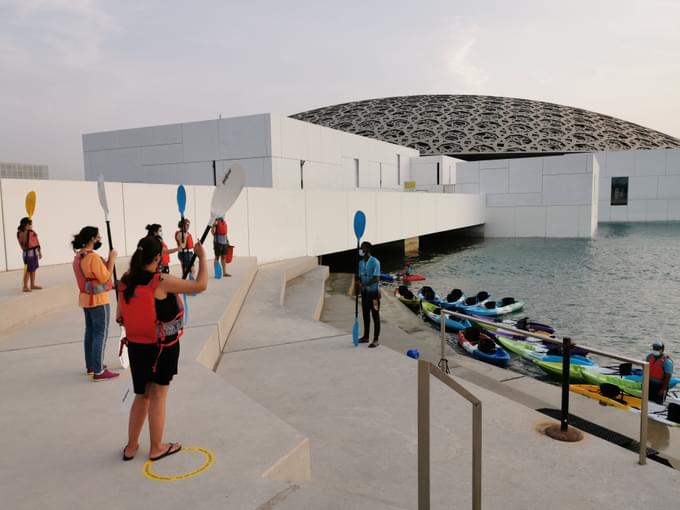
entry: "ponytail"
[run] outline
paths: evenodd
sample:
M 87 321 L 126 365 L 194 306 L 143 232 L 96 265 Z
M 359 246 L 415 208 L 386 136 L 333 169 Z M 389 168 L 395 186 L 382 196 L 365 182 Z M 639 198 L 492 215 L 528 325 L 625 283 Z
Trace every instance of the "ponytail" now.
M 162 250 L 162 246 L 159 240 L 153 236 L 149 236 L 141 239 L 138 243 L 137 248 L 131 258 L 129 270 L 125 273 L 121 279 L 125 286 L 123 295 L 126 303 L 129 303 L 131 298 L 134 296 L 136 286 L 147 283 L 143 279 L 147 271 L 143 268 L 150 264 L 156 256 L 161 254 Z
M 163 227 L 159 224 L 149 224 L 145 227 L 147 231 L 147 236 L 156 236 L 158 231 Z
M 83 248 L 94 238 L 100 233 L 97 227 L 87 226 L 82 228 L 80 232 L 74 236 L 71 242 L 74 252 Z

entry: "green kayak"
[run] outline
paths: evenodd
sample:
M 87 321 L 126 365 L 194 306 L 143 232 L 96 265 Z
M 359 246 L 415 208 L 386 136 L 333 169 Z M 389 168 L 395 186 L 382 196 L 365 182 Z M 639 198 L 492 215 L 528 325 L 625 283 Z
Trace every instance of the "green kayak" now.
M 606 383 L 614 385 L 620 388 L 625 393 L 629 395 L 641 398 L 641 383 L 637 381 L 625 379 L 618 375 L 604 374 L 585 369 L 582 372 L 583 377 L 588 384 L 599 385 Z
M 533 359 L 532 362 L 551 376 L 560 378 L 562 375 L 562 362 L 550 362 Z M 570 364 L 570 383 L 580 383 L 584 381 L 583 373 L 584 365 Z
M 498 334 L 496 338 L 503 348 L 521 357 L 528 359 L 534 359 L 545 354 L 546 349 L 541 346 L 523 341 L 513 340 Z

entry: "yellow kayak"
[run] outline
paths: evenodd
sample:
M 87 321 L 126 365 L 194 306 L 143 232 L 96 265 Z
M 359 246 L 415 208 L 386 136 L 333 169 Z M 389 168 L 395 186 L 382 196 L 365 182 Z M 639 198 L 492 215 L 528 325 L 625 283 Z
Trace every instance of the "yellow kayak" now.
M 632 396 L 622 393 L 615 399 L 606 397 L 602 394 L 598 385 L 580 384 L 570 384 L 570 391 L 572 391 L 593 399 L 597 400 L 605 405 L 609 405 L 621 409 L 640 409 L 641 403 L 641 399 L 637 397 Z

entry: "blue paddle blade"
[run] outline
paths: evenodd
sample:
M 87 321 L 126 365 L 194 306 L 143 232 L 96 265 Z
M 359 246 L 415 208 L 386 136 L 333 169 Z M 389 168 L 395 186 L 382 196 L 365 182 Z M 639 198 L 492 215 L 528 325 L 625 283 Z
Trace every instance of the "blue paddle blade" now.
M 352 335 L 353 344 L 355 347 L 358 346 L 359 340 L 359 324 L 358 317 L 356 318 L 353 326 Z
M 185 327 L 188 323 L 188 306 L 187 295 L 185 294 L 184 293 L 183 297 L 184 315 L 183 320 Z
M 221 279 L 222 277 L 222 270 L 221 265 L 219 260 L 215 260 L 214 267 L 215 278 L 217 279 Z
M 355 212 L 354 221 L 354 233 L 358 241 L 363 235 L 365 230 L 366 224 L 366 218 L 364 212 L 359 210 Z
M 179 211 L 181 215 L 185 215 L 184 214 L 186 206 L 186 193 L 185 189 L 183 185 L 179 185 L 177 191 L 177 203 Z

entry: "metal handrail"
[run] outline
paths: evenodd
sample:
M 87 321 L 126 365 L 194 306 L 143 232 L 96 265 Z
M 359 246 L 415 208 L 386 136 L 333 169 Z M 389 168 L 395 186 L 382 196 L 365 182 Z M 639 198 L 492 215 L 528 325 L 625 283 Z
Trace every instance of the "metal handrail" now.
M 472 422 L 472 510 L 481 510 L 481 494 L 482 472 L 481 466 L 482 456 L 482 402 L 475 396 L 451 377 L 427 361 L 419 360 L 418 365 L 418 504 L 419 510 L 430 510 L 430 386 L 429 375 L 434 376 L 473 405 Z
M 587 352 L 640 366 L 642 367 L 641 407 L 640 412 L 639 465 L 646 465 L 648 425 L 649 369 L 649 362 L 613 353 L 599 349 L 585 346 L 579 344 L 579 348 Z M 530 337 L 562 346 L 566 345 L 569 350 L 573 345 L 569 337 L 564 337 L 564 340 L 517 329 L 504 324 L 485 320 L 480 318 L 449 310 L 440 307 L 440 315 L 441 357 L 445 362 L 440 361 L 440 368 L 443 364 L 448 369 L 448 363 L 445 357 L 445 345 L 446 341 L 445 320 L 446 315 L 469 320 L 479 323 L 489 325 L 501 330 L 510 332 L 517 335 Z M 563 381 L 562 423 L 566 426 L 568 413 L 568 392 L 569 370 L 566 370 L 566 389 Z M 565 356 L 565 366 L 569 367 L 569 356 Z

